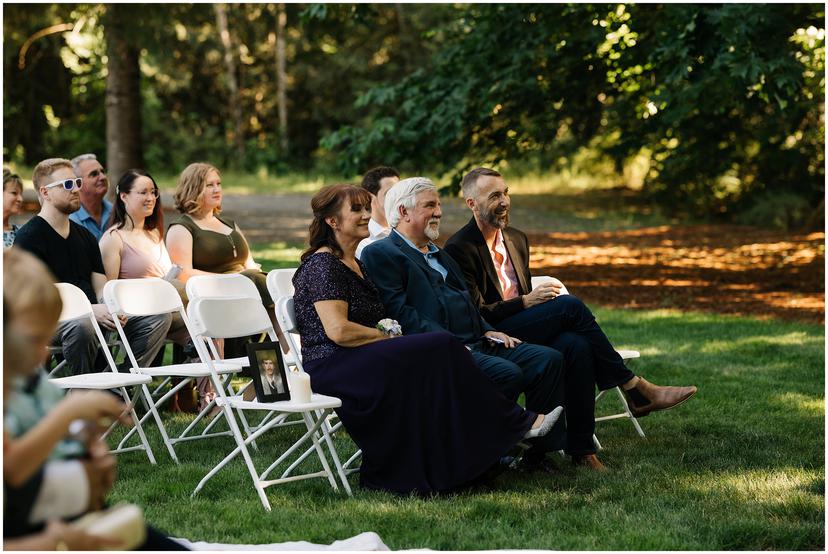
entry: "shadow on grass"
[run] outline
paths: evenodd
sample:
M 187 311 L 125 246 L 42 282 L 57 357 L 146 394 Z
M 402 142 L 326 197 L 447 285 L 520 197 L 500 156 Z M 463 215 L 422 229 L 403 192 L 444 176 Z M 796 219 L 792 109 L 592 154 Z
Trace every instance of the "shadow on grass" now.
M 172 464 L 152 426 L 148 430 L 160 465 L 152 468 L 140 453 L 120 456 L 120 479 L 111 499 L 135 501 L 144 507 L 148 521 L 177 536 L 210 541 L 254 543 L 300 540 L 327 543 L 368 530 L 376 531 L 391 548 L 474 549 L 511 548 L 599 550 L 820 549 L 824 547 L 824 329 L 820 326 L 666 311 L 638 312 L 598 309 L 597 314 L 610 339 L 620 348 L 638 348 L 644 355 L 630 366 L 637 373 L 659 384 L 697 384 L 700 393 L 683 406 L 640 419 L 647 437 L 639 439 L 628 420 L 599 423 L 596 431 L 605 449 L 599 455 L 611 470 L 603 476 L 575 468 L 557 454 L 550 457 L 560 470 L 552 475 L 507 472 L 486 489 L 428 499 L 395 496 L 359 488 L 357 475 L 351 476 L 354 498 L 333 492 L 325 480 L 315 479 L 266 489 L 274 508 L 269 514 L 262 509 L 243 463 L 235 459 L 193 499 L 189 497 L 197 482 L 233 447 L 230 438 L 220 438 L 179 445 L 180 467 Z M 291 427 L 262 437 L 252 457 L 261 472 L 300 432 Z M 345 435 L 335 440 L 343 460 L 356 448 Z M 177 431 L 183 429 L 189 417 L 166 417 Z M 615 409 L 617 401 L 611 395 L 599 405 L 603 410 Z M 307 461 L 305 469 L 314 470 L 319 462 Z

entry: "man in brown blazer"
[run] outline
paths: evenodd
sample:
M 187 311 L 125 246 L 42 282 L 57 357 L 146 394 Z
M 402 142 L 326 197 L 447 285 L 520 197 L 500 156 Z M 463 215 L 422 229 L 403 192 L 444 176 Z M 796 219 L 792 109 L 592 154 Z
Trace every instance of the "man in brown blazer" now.
M 697 390 L 695 386 L 685 387 L 657 386 L 634 374 L 628 369 L 599 326 L 589 308 L 577 297 L 565 293 L 560 281 L 546 282 L 533 290 L 529 268 L 529 244 L 525 233 L 508 225 L 510 205 L 508 189 L 502 176 L 494 170 L 480 167 L 469 172 L 463 179 L 462 188 L 465 201 L 473 214 L 472 219 L 446 242 L 445 250 L 461 267 L 470 292 L 486 321 L 502 332 L 525 341 L 549 346 L 563 353 L 565 358 L 565 371 L 592 371 L 600 391 L 621 386 L 635 417 L 643 417 L 654 411 L 674 407 L 691 397 Z M 580 408 L 592 411 L 593 405 Z

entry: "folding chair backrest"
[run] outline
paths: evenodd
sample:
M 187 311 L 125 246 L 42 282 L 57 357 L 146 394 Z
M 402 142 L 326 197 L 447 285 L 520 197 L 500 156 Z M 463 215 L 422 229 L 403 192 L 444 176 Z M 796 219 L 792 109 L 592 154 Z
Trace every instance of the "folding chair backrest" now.
M 275 308 L 275 312 L 278 324 L 284 333 L 285 338 L 288 342 L 291 352 L 295 353 L 295 359 L 299 367 L 301 367 L 301 343 L 295 315 L 294 302 L 293 295 L 279 297 L 276 302 Z
M 298 334 L 297 324 L 295 316 L 294 299 L 292 295 L 279 297 L 276 303 L 276 314 L 278 322 L 283 331 L 293 334 Z
M 288 268 L 286 269 L 275 269 L 270 271 L 267 275 L 266 284 L 272 298 L 275 299 L 285 296 L 293 296 L 294 292 L 294 288 L 292 280 L 297 268 Z
M 186 284 L 186 292 L 189 300 L 201 298 L 242 297 L 261 299 L 258 290 L 252 280 L 241 274 L 222 274 L 218 275 L 202 275 L 191 277 Z
M 55 285 L 59 292 L 62 302 L 62 310 L 59 319 L 59 323 L 89 317 L 92 312 L 92 306 L 86 295 L 81 289 L 74 285 L 67 283 L 56 283 Z
M 181 298 L 173 285 L 167 281 L 159 278 L 151 277 L 136 279 L 121 279 L 108 281 L 104 288 L 104 300 L 109 311 L 113 314 L 129 316 L 142 316 L 155 315 L 176 312 L 184 307 Z
M 112 371 L 117 372 L 117 367 L 115 362 L 107 345 L 107 342 L 93 313 L 91 304 L 85 293 L 78 287 L 69 283 L 56 283 L 55 285 L 59 292 L 63 306 L 59 320 L 61 323 L 84 318 L 88 318 L 92 325 L 100 346 L 103 351 L 109 367 Z
M 256 298 L 237 297 L 231 298 L 202 298 L 190 299 L 187 309 L 187 313 L 191 331 L 194 335 L 212 338 L 237 338 L 267 332 L 271 340 L 276 340 L 276 335 L 266 310 L 257 294 Z

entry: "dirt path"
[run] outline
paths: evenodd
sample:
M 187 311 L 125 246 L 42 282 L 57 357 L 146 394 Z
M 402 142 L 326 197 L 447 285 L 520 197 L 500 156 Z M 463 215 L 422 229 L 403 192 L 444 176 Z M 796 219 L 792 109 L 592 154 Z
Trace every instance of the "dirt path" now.
M 616 307 L 646 309 L 665 308 L 768 317 L 814 323 L 824 323 L 824 277 L 825 233 L 795 234 L 731 225 L 669 226 L 610 232 L 556 233 L 543 228 L 543 218 L 530 208 L 516 206 L 511 214 L 514 224 L 529 234 L 532 247 L 531 267 L 534 274 L 552 274 L 563 280 L 571 291 L 590 303 Z M 275 195 L 271 196 L 235 196 L 226 198 L 224 211 L 243 223 L 246 234 L 255 242 L 283 241 L 294 244 L 305 242 L 311 213 L 308 196 Z M 449 236 L 468 220 L 469 212 L 458 198 L 444 201 L 442 239 Z
M 613 307 L 645 309 L 668 308 L 775 318 L 812 323 L 824 323 L 825 233 L 797 234 L 731 225 L 667 226 L 608 232 L 558 233 L 549 230 L 554 223 L 537 210 L 524 205 L 513 208 L 512 222 L 530 235 L 532 253 L 530 265 L 533 273 L 555 275 L 567 284 L 568 289 L 589 303 Z M 226 195 L 223 212 L 238 222 L 252 243 L 282 241 L 292 245 L 304 244 L 311 215 L 309 195 L 278 195 L 256 196 Z M 468 220 L 470 214 L 459 198 L 444 200 L 441 243 Z M 162 198 L 165 206 L 173 206 L 172 200 L 166 192 Z M 167 222 L 177 214 L 166 211 Z

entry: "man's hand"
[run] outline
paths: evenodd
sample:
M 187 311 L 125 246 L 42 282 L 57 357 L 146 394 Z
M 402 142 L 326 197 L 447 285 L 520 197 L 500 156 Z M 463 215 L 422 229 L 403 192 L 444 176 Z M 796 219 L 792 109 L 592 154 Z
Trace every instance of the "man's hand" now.
M 562 283 L 556 279 L 552 281 L 545 281 L 536 287 L 529 294 L 522 296 L 524 308 L 528 308 L 538 304 L 540 304 L 553 299 L 561 294 L 562 287 Z
M 112 316 L 107 309 L 105 305 L 101 304 L 93 304 L 92 309 L 96 319 L 100 325 L 108 330 L 116 330 Z M 126 322 L 127 318 L 123 316 L 119 316 L 119 320 L 123 326 Z
M 513 348 L 522 343 L 521 340 L 507 335 L 503 333 L 495 331 L 487 331 L 484 335 L 491 343 L 502 344 L 506 348 Z

